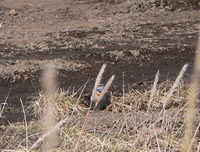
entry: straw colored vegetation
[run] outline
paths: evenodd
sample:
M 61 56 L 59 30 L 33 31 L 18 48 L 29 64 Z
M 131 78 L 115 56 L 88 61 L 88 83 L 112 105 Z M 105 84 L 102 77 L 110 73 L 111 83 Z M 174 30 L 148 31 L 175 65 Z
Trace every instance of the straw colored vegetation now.
M 185 65 L 177 78 L 177 82 L 173 83 L 169 81 L 164 83 L 158 84 L 159 74 L 156 75 L 156 79 L 151 89 L 141 92 L 134 90 L 124 94 L 123 98 L 112 96 L 111 99 L 112 103 L 108 106 L 106 110 L 100 112 L 98 111 L 89 110 L 89 108 L 83 106 L 81 99 L 77 98 L 72 94 L 67 91 L 66 92 L 62 90 L 59 91 L 49 90 L 54 92 L 47 101 L 48 93 L 41 93 L 37 100 L 33 105 L 35 114 L 40 119 L 28 123 L 26 127 L 25 123 L 12 124 L 3 131 L 5 131 L 4 136 L 1 137 L 1 142 L 6 149 L 13 149 L 21 151 L 29 150 L 38 151 L 44 150 L 53 151 L 125 151 L 183 151 L 182 143 L 183 141 L 185 121 L 183 116 L 185 112 L 188 95 L 188 88 L 181 78 L 188 65 Z M 53 124 L 50 124 L 50 129 L 47 129 L 43 124 L 48 124 L 47 119 L 48 116 L 44 116 L 45 104 L 50 101 L 54 106 L 52 108 L 57 112 L 56 117 Z M 191 147 L 195 152 L 199 147 L 198 143 L 194 140 L 198 137 L 196 132 L 193 138 L 193 142 Z M 55 133 L 53 139 L 47 139 L 53 132 Z M 95 118 L 97 125 L 90 122 Z M 195 129 L 198 130 L 199 125 L 196 123 Z M 46 146 L 50 143 L 55 146 Z M 165 114 L 163 111 L 163 106 L 165 106 Z M 112 122 L 111 126 L 109 126 L 108 122 Z M 28 137 L 24 136 L 28 131 Z M 105 112 L 105 116 L 101 114 Z
M 56 70 L 54 66 L 48 66 L 44 73 L 43 80 L 44 91 L 40 93 L 40 95 L 32 106 L 36 119 L 27 123 L 26 119 L 21 123 L 11 124 L 7 127 L 3 128 L 4 134 L 0 139 L 1 146 L 5 149 L 12 149 L 20 151 L 121 151 L 199 151 L 200 147 L 199 140 L 199 110 L 195 106 L 197 90 L 189 92 L 189 85 L 184 82 L 183 76 L 189 64 L 185 64 L 174 82 L 170 81 L 159 83 L 159 71 L 155 76 L 155 80 L 151 87 L 144 91 L 139 91 L 130 89 L 128 93 L 124 93 L 123 97 L 117 97 L 112 94 L 110 99 L 111 103 L 105 110 L 100 111 L 96 108 L 98 104 L 104 101 L 104 95 L 109 91 L 109 87 L 112 83 L 114 76 L 109 79 L 102 93 L 98 99 L 96 96 L 96 90 L 101 80 L 106 65 L 103 65 L 98 75 L 90 101 L 95 102 L 95 107 L 89 107 L 85 106 L 82 98 L 76 93 L 71 93 L 67 91 L 60 90 L 55 88 L 56 84 Z M 190 119 L 191 116 L 185 118 L 185 114 L 188 106 L 188 99 L 192 100 L 191 97 L 193 97 L 193 103 L 192 108 L 189 102 L 189 112 L 196 111 L 191 120 Z M 26 110 L 23 106 L 23 102 L 21 101 L 22 107 L 24 114 L 24 118 L 26 118 Z M 184 137 L 185 127 L 187 124 L 186 131 L 187 133 Z

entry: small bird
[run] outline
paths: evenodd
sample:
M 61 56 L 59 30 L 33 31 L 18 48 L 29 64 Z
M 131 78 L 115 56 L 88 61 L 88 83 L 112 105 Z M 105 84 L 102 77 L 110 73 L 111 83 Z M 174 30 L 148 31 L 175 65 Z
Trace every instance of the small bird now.
M 97 97 L 98 95 L 99 97 L 102 92 L 104 88 L 104 86 L 99 86 L 97 89 Z
M 92 109 L 96 110 L 94 109 L 101 110 L 106 109 L 107 106 L 111 103 L 110 99 L 111 95 L 107 96 L 108 94 L 108 90 L 113 81 L 115 77 L 113 74 L 110 79 L 109 79 L 105 85 L 105 86 L 100 84 L 103 74 L 105 70 L 106 64 L 103 64 L 97 76 L 94 87 L 92 91 L 92 94 L 90 98 L 90 105 L 91 109 Z
M 90 95 L 86 95 L 84 96 L 84 100 L 83 102 L 86 106 L 91 107 L 91 110 L 94 110 L 94 108 L 99 110 L 103 110 L 106 109 L 107 106 L 111 104 L 111 98 L 110 100 L 111 96 L 110 93 L 107 92 L 104 97 L 98 104 L 97 106 L 96 103 L 97 102 L 91 102 L 90 97 L 91 97 L 91 93 Z M 99 98 L 102 92 L 105 87 L 106 86 L 100 85 L 101 86 L 97 87 L 96 98 Z

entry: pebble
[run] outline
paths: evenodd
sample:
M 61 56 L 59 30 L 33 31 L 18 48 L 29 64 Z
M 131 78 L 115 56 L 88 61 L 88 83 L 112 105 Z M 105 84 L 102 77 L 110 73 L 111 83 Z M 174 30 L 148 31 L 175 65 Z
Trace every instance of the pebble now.
M 15 9 L 11 9 L 9 13 L 9 15 L 11 15 L 16 16 L 17 14 L 16 10 Z

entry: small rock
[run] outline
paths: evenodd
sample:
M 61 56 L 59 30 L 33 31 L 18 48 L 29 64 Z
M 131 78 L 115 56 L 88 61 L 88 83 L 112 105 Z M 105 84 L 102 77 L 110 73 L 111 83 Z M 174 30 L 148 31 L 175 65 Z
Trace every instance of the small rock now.
M 128 50 L 123 52 L 123 56 L 126 56 L 129 57 L 134 55 L 132 54 L 131 51 Z
M 9 15 L 11 15 L 16 16 L 17 14 L 16 10 L 15 9 L 11 9 L 9 13 Z

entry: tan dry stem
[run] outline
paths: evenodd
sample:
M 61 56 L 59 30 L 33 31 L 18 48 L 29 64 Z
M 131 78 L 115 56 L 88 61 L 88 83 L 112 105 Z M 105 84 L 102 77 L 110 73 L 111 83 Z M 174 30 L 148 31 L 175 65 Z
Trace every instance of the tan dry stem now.
M 45 132 L 49 132 L 55 124 L 56 120 L 56 114 L 54 98 L 55 94 L 56 82 L 55 78 L 56 72 L 56 70 L 53 64 L 49 64 L 47 68 L 44 72 L 42 80 L 42 83 L 45 90 L 45 104 L 44 109 L 43 124 L 44 130 Z M 45 151 L 52 151 L 53 148 L 56 142 L 56 136 L 57 136 L 55 131 L 48 136 L 45 145 L 44 143 L 44 147 Z
M 68 117 L 67 117 L 65 118 L 64 118 L 61 120 L 47 132 L 43 135 L 34 143 L 30 149 L 30 150 L 34 150 L 38 148 L 39 144 L 43 141 L 48 137 L 55 133 L 57 130 L 65 124 L 67 123 L 68 119 Z
M 178 87 L 179 83 L 183 76 L 186 70 L 187 70 L 188 64 L 185 64 L 182 68 L 182 69 L 176 79 L 172 87 L 167 94 L 166 99 L 163 104 L 163 109 L 161 110 L 164 110 L 168 102 L 171 98 L 176 88 Z
M 192 140 L 192 133 L 194 128 L 193 124 L 195 117 L 195 112 L 196 100 L 198 92 L 198 88 L 200 79 L 200 33 L 199 35 L 198 42 L 194 65 L 194 71 L 193 75 L 191 79 L 190 93 L 188 101 L 188 104 L 186 116 L 186 124 L 185 135 L 183 144 L 184 152 L 189 152 L 190 150 L 190 144 Z
M 149 99 L 147 114 L 149 111 L 150 107 L 155 95 L 157 90 L 157 86 L 159 79 L 159 74 L 160 76 L 159 70 L 156 74 L 155 78 L 151 92 L 150 97 L 150 101 Z
M 97 89 L 100 84 L 100 82 L 102 78 L 102 76 L 105 70 L 106 66 L 106 64 L 103 64 L 100 70 L 96 79 L 94 88 L 92 94 L 91 98 L 91 102 L 95 102 L 96 100 Z

